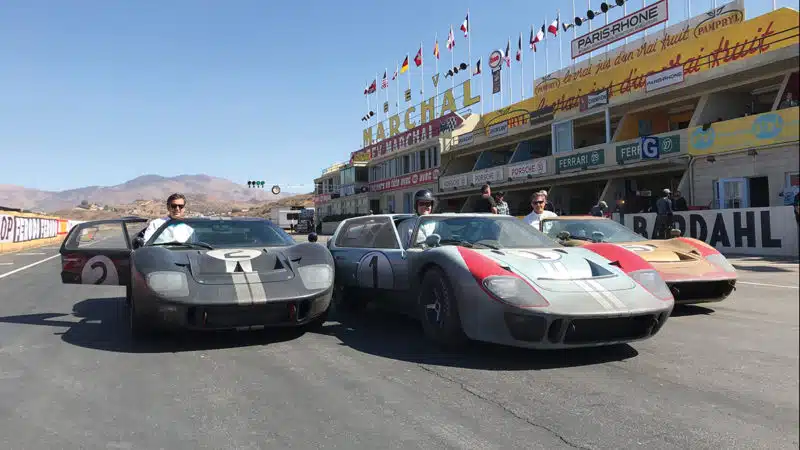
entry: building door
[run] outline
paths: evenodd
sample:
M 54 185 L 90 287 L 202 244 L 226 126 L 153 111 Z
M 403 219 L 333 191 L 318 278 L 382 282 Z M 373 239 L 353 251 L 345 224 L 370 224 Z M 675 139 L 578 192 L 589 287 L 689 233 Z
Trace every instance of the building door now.
M 749 207 L 748 183 L 746 178 L 728 178 L 717 181 L 717 203 L 716 207 L 720 209 L 739 208 L 745 208 Z

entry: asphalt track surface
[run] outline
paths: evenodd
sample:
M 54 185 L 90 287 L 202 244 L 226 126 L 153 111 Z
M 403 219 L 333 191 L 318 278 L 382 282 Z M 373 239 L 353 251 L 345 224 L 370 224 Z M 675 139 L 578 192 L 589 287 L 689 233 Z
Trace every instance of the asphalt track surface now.
M 462 353 L 444 353 L 429 346 L 415 322 L 376 308 L 361 318 L 334 315 L 320 333 L 252 332 L 178 336 L 159 343 L 134 343 L 128 338 L 123 310 L 123 287 L 61 285 L 58 257 L 8 275 L 3 275 L 56 254 L 57 248 L 47 248 L 0 256 L 0 449 L 101 448 L 125 449 L 320 448 L 363 449 L 410 448 L 512 449 L 600 448 L 605 449 L 725 449 L 798 448 L 798 263 L 769 263 L 756 258 L 734 259 L 742 282 L 734 295 L 722 304 L 679 308 L 656 339 L 612 348 L 573 351 L 539 352 L 476 344 Z

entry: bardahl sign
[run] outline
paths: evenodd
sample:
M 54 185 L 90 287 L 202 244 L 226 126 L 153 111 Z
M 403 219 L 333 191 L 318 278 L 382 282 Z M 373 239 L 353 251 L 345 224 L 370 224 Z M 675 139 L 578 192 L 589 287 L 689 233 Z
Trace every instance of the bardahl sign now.
M 452 130 L 463 124 L 463 118 L 459 115 L 455 113 L 449 113 L 410 130 L 384 140 L 365 148 L 371 159 L 379 158 L 380 157 L 426 141 L 439 136 L 443 129 L 448 130 Z
M 676 227 L 681 230 L 681 235 L 694 238 L 705 242 L 724 253 L 764 255 L 797 255 L 797 233 L 793 210 L 789 205 L 779 207 L 691 211 L 675 213 L 673 217 Z M 643 214 L 626 214 L 620 219 L 626 227 L 647 238 L 652 238 L 656 216 L 655 212 Z
M 40 239 L 54 238 L 58 235 L 59 227 L 59 221 L 54 219 L 0 215 L 0 243 L 10 243 L 25 242 Z

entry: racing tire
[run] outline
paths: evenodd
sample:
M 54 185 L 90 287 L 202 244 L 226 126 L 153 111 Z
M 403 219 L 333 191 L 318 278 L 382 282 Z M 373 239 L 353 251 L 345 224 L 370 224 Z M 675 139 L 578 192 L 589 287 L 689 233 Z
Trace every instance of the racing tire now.
M 154 330 L 151 324 L 147 322 L 147 318 L 136 312 L 135 303 L 132 298 L 127 309 L 128 313 L 129 330 L 130 336 L 134 339 L 140 339 L 150 337 L 154 334 Z
M 418 299 L 419 315 L 424 333 L 427 337 L 443 347 L 453 349 L 464 346 L 469 340 L 462 329 L 457 300 L 452 287 L 447 277 L 440 268 L 432 268 L 425 273 L 421 284 Z

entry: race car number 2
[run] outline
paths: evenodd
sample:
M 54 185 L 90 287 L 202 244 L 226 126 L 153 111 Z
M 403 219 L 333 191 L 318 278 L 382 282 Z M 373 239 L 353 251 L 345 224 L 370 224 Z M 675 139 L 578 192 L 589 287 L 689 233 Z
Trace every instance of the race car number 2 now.
M 384 289 L 394 289 L 394 273 L 390 261 L 384 253 L 378 252 L 369 252 L 359 261 L 358 270 L 358 285 L 363 288 Z
M 115 285 L 119 283 L 119 277 L 118 272 L 114 263 L 111 259 L 103 255 L 96 255 L 88 260 L 81 271 L 81 284 L 108 285 Z

